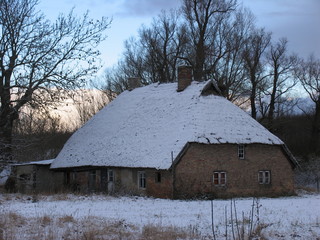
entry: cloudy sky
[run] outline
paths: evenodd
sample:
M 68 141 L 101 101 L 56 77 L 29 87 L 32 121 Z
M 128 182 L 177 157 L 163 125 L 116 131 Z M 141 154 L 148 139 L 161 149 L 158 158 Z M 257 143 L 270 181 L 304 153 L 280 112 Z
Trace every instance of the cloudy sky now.
M 181 0 L 40 0 L 39 9 L 44 12 L 47 17 L 54 20 L 60 12 L 66 13 L 73 7 L 75 7 L 75 12 L 79 14 L 89 10 L 91 17 L 96 18 L 103 16 L 112 17 L 113 21 L 110 28 L 107 32 L 108 37 L 101 47 L 102 55 L 106 68 L 116 64 L 123 50 L 123 42 L 131 36 L 135 35 L 142 24 L 148 25 L 155 16 L 163 9 L 177 8 L 181 5 Z M 273 38 L 277 39 L 284 37 L 288 37 L 290 51 L 296 52 L 301 56 L 306 57 L 313 52 L 320 59 L 320 0 L 238 0 L 239 4 L 244 6 L 250 8 L 256 17 L 256 24 L 273 32 Z

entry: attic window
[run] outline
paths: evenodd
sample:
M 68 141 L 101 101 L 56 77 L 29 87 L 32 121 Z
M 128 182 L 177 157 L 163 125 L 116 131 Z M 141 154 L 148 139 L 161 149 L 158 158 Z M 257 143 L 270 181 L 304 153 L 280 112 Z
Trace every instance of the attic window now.
M 213 177 L 213 184 L 216 186 L 225 186 L 226 184 L 226 172 L 214 172 Z
M 245 146 L 243 145 L 238 145 L 238 158 L 241 159 L 245 159 Z
M 271 182 L 271 172 L 269 171 L 259 171 L 258 176 L 259 185 L 260 184 L 270 184 Z

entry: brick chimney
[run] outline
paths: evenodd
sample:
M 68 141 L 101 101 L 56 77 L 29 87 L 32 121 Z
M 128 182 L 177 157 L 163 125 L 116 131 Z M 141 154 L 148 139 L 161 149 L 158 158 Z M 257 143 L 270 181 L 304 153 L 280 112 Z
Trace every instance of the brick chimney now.
M 141 87 L 141 79 L 138 77 L 130 77 L 132 78 L 128 78 L 128 90 L 130 91 L 136 88 Z
M 178 67 L 178 86 L 177 90 L 178 92 L 182 91 L 190 85 L 192 80 L 192 67 L 190 66 L 182 66 Z

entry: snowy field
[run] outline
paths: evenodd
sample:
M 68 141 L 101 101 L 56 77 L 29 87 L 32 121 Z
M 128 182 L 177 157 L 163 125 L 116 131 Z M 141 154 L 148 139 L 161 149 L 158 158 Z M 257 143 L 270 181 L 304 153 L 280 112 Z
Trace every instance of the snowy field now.
M 216 239 L 233 239 L 244 233 L 254 232 L 261 237 L 255 239 L 320 239 L 320 194 L 301 194 L 300 196 L 280 198 L 263 198 L 256 200 L 251 199 L 219 200 L 192 200 L 188 201 L 178 200 L 170 200 L 136 197 L 115 197 L 100 195 L 79 196 L 66 194 L 62 195 L 40 196 L 35 197 L 17 194 L 0 194 L 0 239 L 213 239 L 212 228 L 212 218 Z M 160 235 L 170 230 L 174 232 L 181 232 L 181 235 Z M 104 231 L 100 230 L 103 225 Z

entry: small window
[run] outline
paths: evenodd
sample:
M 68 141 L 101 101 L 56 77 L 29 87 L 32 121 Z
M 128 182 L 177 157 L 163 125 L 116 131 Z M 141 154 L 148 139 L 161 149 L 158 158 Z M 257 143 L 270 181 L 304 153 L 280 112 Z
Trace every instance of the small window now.
M 109 169 L 108 172 L 108 182 L 113 182 L 114 180 L 114 174 L 113 170 Z
M 243 145 L 238 145 L 238 155 L 239 159 L 244 159 L 245 157 L 245 146 Z
M 31 179 L 31 175 L 29 174 L 21 174 L 19 177 L 20 180 L 25 181 L 29 181 Z
M 214 172 L 213 177 L 213 184 L 217 186 L 222 186 L 226 185 L 226 172 Z
M 155 182 L 157 183 L 161 183 L 161 172 L 156 172 L 155 175 Z
M 90 176 L 91 177 L 95 179 L 96 177 L 96 170 L 92 170 L 89 172 Z
M 271 175 L 270 171 L 259 171 L 258 176 L 259 185 L 260 184 L 270 184 L 271 180 Z
M 89 178 L 88 185 L 88 189 L 91 193 L 91 190 L 93 193 L 96 189 L 96 183 L 97 177 L 96 170 L 93 170 L 89 171 Z
M 145 189 L 146 187 L 146 175 L 144 171 L 139 171 L 138 174 L 138 187 L 141 189 Z
M 77 172 L 71 172 L 70 175 L 71 181 L 73 181 L 73 182 L 77 180 Z
M 64 183 L 65 185 L 69 185 L 71 180 L 70 177 L 70 172 L 64 172 Z

